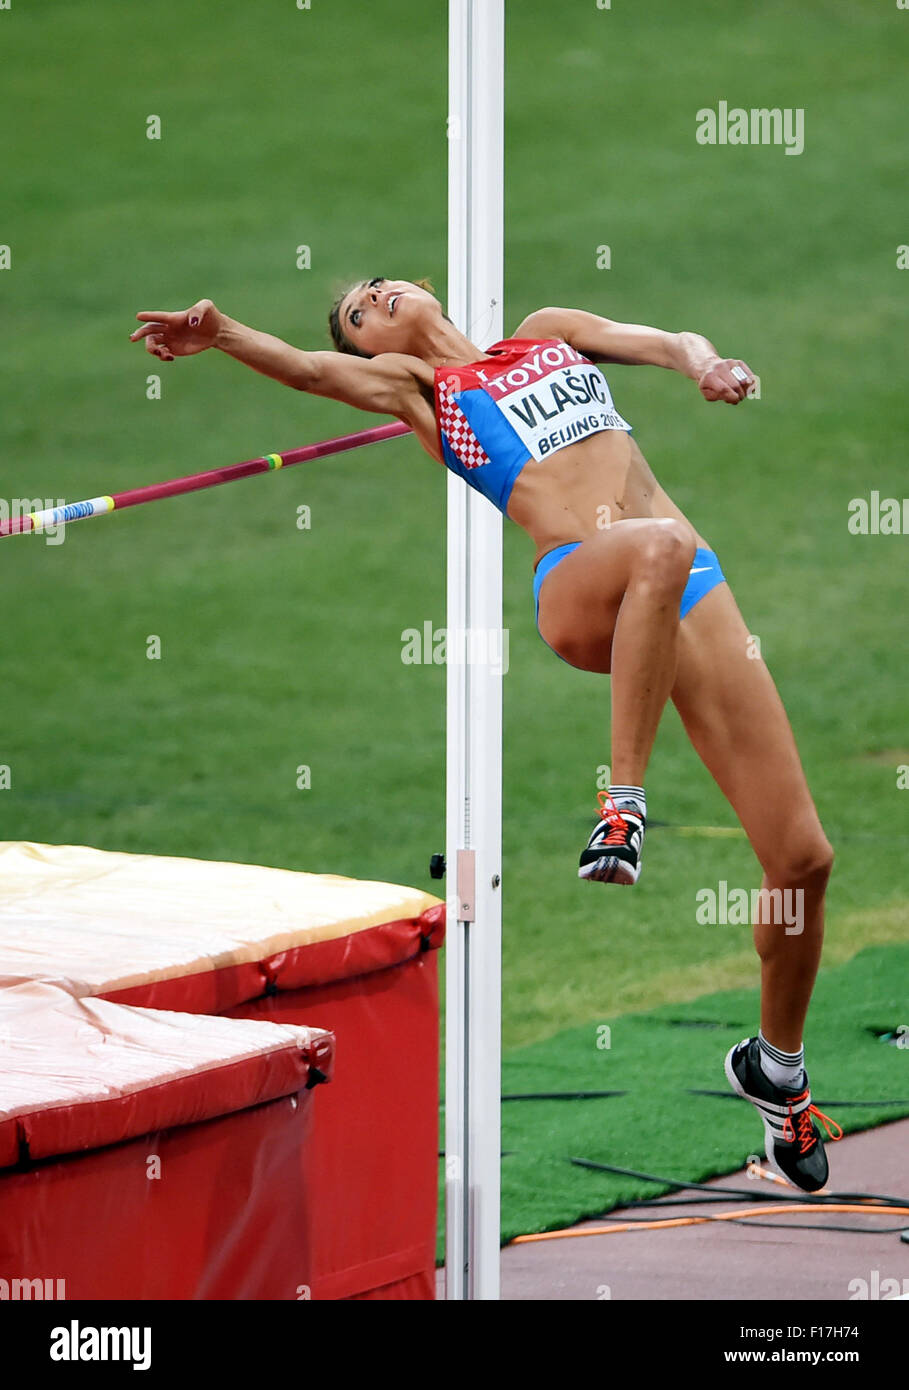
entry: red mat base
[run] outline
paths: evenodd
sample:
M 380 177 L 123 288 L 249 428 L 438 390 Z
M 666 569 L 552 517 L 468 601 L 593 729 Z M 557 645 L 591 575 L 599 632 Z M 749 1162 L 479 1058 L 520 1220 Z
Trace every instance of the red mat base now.
M 51 1280 L 57 1296 L 72 1300 L 296 1300 L 312 1296 L 312 1218 L 322 1196 L 308 1169 L 312 1106 L 325 1086 L 219 1118 L 149 1135 L 110 1147 L 39 1163 L 22 1172 L 6 1171 L 0 1181 L 0 1273 L 10 1297 L 14 1280 Z
M 318 1089 L 318 1117 L 305 1160 L 320 1177 L 320 1192 L 312 1216 L 313 1299 L 378 1298 L 434 1298 L 438 1152 L 438 1012 L 437 951 L 428 950 L 392 968 L 314 988 L 283 991 L 227 1010 L 229 1016 L 330 1028 L 337 1041 L 332 1083 Z
M 358 1294 L 350 1295 L 347 1301 L 404 1300 L 433 1300 L 435 1296 L 435 1274 L 429 1275 L 424 1271 L 408 1278 Z

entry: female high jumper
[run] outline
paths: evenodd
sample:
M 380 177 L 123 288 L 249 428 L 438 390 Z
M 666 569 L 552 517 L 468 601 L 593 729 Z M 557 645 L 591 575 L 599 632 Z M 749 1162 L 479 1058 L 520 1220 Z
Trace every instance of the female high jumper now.
M 612 675 L 611 786 L 599 794 L 598 823 L 580 857 L 580 878 L 632 886 L 638 879 L 646 820 L 645 773 L 664 705 L 671 698 L 698 755 L 729 800 L 764 871 L 753 936 L 761 964 L 760 1034 L 733 1047 L 725 1058 L 726 1075 L 735 1092 L 755 1104 L 764 1125 L 767 1160 L 789 1182 L 809 1192 L 824 1186 L 829 1170 L 816 1116 L 835 1139 L 837 1128 L 812 1103 L 804 1062 L 803 1027 L 821 953 L 825 893 L 833 858 L 809 791 L 785 710 L 711 549 L 657 482 L 595 363 L 648 364 L 675 370 L 694 381 L 705 400 L 739 404 L 755 380 L 746 364 L 720 356 L 705 337 L 616 322 L 582 310 L 546 307 L 529 314 L 512 337 L 481 351 L 453 325 L 427 283 L 376 277 L 350 287 L 331 308 L 329 323 L 336 351 L 304 351 L 229 318 L 206 299 L 181 312 L 141 312 L 133 337 L 164 362 L 213 348 L 290 387 L 396 417 L 410 426 L 428 454 L 464 479 L 530 535 L 536 546 L 534 593 L 539 634 L 555 653 L 577 669 Z M 799 930 L 784 925 L 783 902 L 797 902 Z

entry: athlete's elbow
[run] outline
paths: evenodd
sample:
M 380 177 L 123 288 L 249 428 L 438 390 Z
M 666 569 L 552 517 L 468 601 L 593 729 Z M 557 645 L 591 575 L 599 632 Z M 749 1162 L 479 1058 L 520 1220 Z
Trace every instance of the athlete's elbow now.
M 320 394 L 320 387 L 323 375 L 318 364 L 310 359 L 309 355 L 301 353 L 293 363 L 284 379 L 286 384 L 299 391 L 316 394 Z

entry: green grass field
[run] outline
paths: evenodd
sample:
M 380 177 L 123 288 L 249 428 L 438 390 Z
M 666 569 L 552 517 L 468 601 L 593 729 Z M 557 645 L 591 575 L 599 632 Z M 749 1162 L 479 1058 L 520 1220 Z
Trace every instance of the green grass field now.
M 908 241 L 904 107 L 909 17 L 892 6 L 769 2 L 743 7 L 644 0 L 609 11 L 524 0 L 510 7 L 508 47 L 506 330 L 537 305 L 564 302 L 623 319 L 701 331 L 760 373 L 762 398 L 735 411 L 703 404 L 691 383 L 652 369 L 610 369 L 611 388 L 659 478 L 713 545 L 785 699 L 837 863 L 830 895 L 828 965 L 845 961 L 863 946 L 906 939 L 909 792 L 897 788 L 897 766 L 907 763 L 907 536 L 850 536 L 846 522 L 851 497 L 905 493 L 907 289 L 896 248 Z M 3 496 L 76 500 L 378 423 L 339 405 L 297 395 L 213 354 L 163 367 L 127 340 L 138 308 L 177 308 L 208 295 L 228 313 L 307 347 L 327 346 L 325 313 L 336 286 L 361 275 L 431 276 L 444 289 L 446 254 L 446 7 L 407 0 L 224 3 L 74 6 L 51 0 L 0 12 L 0 121 L 5 147 L 0 243 L 11 246 L 12 268 L 0 272 Z M 402 630 L 444 620 L 445 475 L 410 440 L 70 528 L 62 546 L 22 537 L 0 546 L 5 628 L 0 762 L 12 771 L 0 798 L 0 836 L 329 871 L 433 887 L 426 864 L 444 842 L 444 670 L 401 663 Z M 576 856 L 591 827 L 595 768 L 608 760 L 609 682 L 568 668 L 546 649 L 532 625 L 531 543 L 512 526 L 506 534 L 505 615 L 511 664 L 505 683 L 504 1024 L 507 1049 L 624 1013 L 756 984 L 748 928 L 696 925 L 693 894 L 707 884 L 756 882 L 756 864 L 731 812 L 667 712 L 647 783 L 652 829 L 643 881 L 630 896 L 577 883 Z M 804 108 L 806 148 L 698 146 L 694 113 L 718 103 Z M 163 399 L 146 399 L 148 374 L 161 374 Z M 162 118 L 161 140 L 145 138 L 150 114 Z M 597 270 L 599 245 L 611 246 L 612 270 Z M 295 268 L 298 245 L 311 247 L 311 269 Z M 311 507 L 311 530 L 296 529 L 299 505 Z M 161 660 L 146 659 L 148 637 L 161 638 Z M 301 764 L 311 767 L 311 789 L 295 786 Z

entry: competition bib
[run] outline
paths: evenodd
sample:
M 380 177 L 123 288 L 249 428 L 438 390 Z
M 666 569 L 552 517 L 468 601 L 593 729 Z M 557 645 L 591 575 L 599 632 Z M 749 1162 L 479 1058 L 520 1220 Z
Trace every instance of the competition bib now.
M 538 461 L 587 435 L 606 430 L 631 431 L 631 426 L 616 412 L 607 383 L 597 368 L 567 343 L 554 342 L 528 351 L 515 366 L 496 372 L 487 368 L 476 372 L 483 389 L 521 440 L 530 455 Z

